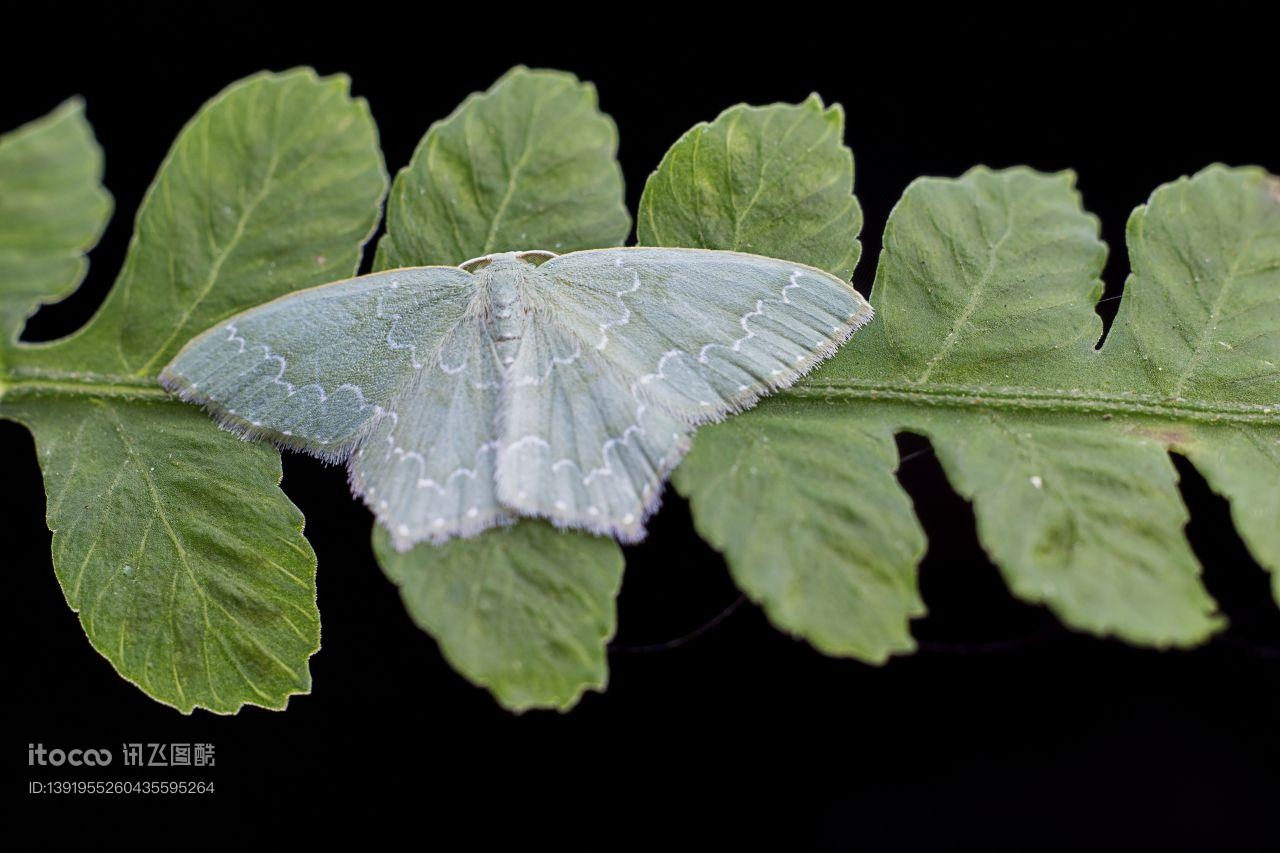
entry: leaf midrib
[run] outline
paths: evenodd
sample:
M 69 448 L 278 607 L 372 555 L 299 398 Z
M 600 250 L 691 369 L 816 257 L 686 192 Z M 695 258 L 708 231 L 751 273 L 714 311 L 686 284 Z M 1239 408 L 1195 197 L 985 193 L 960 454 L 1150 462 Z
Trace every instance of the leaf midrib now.
M 531 107 L 521 152 L 515 162 L 508 170 L 506 189 L 492 217 L 481 254 L 486 254 L 494 251 L 495 241 L 511 200 L 519 184 L 519 180 L 533 153 L 533 139 L 534 127 L 540 117 L 543 106 L 553 95 L 547 94 L 535 99 Z M 469 132 L 467 137 L 469 150 L 471 147 Z M 468 122 L 475 115 L 473 113 L 468 116 Z M 469 123 L 463 127 L 469 131 Z M 476 171 L 472 169 L 473 181 Z
M 1153 394 L 1115 393 L 1093 390 L 986 385 L 962 383 L 935 383 L 925 386 L 907 381 L 885 381 L 834 378 L 810 381 L 778 395 L 780 400 L 863 400 L 921 406 L 985 410 L 1027 410 L 1096 415 L 1107 414 L 1158 417 L 1181 422 L 1234 423 L 1280 426 L 1280 405 L 1271 405 L 1178 399 Z M 24 370 L 0 379 L 0 401 L 52 397 L 71 397 L 163 401 L 175 399 L 154 381 L 126 375 Z
M 1247 254 L 1253 242 L 1262 231 L 1261 227 L 1249 233 L 1237 252 L 1222 282 L 1209 310 L 1209 316 L 1202 330 L 1201 335 L 1176 384 L 1173 393 L 1177 396 L 1181 396 L 1189 379 L 1199 371 L 1208 355 L 1213 340 L 1217 338 L 1223 308 L 1226 303 L 1228 294 L 1236 283 L 1240 263 Z
M 0 402 L 36 398 L 58 397 L 136 400 L 176 400 L 151 377 L 141 377 L 125 374 L 96 374 L 72 371 L 61 371 L 42 369 L 21 368 L 0 374 Z
M 922 406 L 990 410 L 1041 411 L 1095 415 L 1107 414 L 1158 417 L 1180 422 L 1241 423 L 1280 426 L 1280 405 L 1271 405 L 1178 399 L 1158 395 L 1134 393 L 1111 393 L 1095 390 L 933 383 L 927 387 L 904 381 L 882 381 L 833 378 L 808 382 L 780 394 L 780 399 L 817 400 L 864 400 Z
M 228 258 L 235 252 L 243 238 L 249 221 L 266 198 L 275 180 L 275 176 L 280 163 L 281 149 L 276 147 L 272 152 L 259 189 L 241 211 L 230 239 L 215 252 L 210 269 L 199 291 L 180 316 L 167 337 L 153 352 L 146 362 L 134 372 L 139 376 L 146 376 L 167 351 L 169 347 L 185 330 L 190 319 L 208 297 L 221 278 L 221 270 Z M 166 193 L 169 187 L 165 184 Z
M 922 383 L 927 381 L 935 368 L 946 358 L 967 328 L 975 313 L 986 301 L 986 290 L 997 267 L 1001 251 L 1014 230 L 1015 206 L 1009 197 L 1007 185 L 1003 180 L 1000 184 L 1004 204 L 1007 212 L 1003 232 L 996 242 L 989 245 L 989 258 L 980 278 L 971 289 L 968 300 L 939 348 L 929 360 L 917 381 Z
M 210 619 L 210 605 L 221 611 L 222 617 L 235 627 L 269 659 L 299 683 L 304 680 L 284 660 L 247 625 L 222 603 L 210 595 L 205 581 L 192 563 L 184 536 L 180 534 L 169 516 L 160 488 L 151 473 L 154 469 L 147 465 L 127 426 L 117 411 L 108 404 L 100 402 L 99 406 L 116 424 L 115 432 L 129 462 L 138 473 L 145 486 L 154 510 L 153 515 L 162 525 L 178 559 L 178 563 L 200 602 L 207 633 L 216 635 L 228 652 L 228 657 L 249 687 L 267 702 L 273 701 L 271 695 L 260 688 L 244 671 L 237 657 L 226 644 L 226 637 L 215 629 Z M 170 595 L 171 616 L 179 573 L 174 570 Z M 180 699 L 186 704 L 186 699 L 174 662 L 175 680 Z M 208 669 L 207 648 L 202 647 Z M 174 648 L 171 644 L 170 654 L 173 661 Z

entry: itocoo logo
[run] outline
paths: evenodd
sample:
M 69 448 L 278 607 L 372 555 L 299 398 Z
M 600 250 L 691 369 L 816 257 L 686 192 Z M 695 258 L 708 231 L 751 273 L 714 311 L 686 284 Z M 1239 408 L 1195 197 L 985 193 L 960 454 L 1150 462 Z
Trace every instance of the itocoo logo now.
M 109 749 L 73 749 L 66 751 L 59 749 L 46 750 L 43 744 L 29 744 L 29 766 L 61 766 L 65 764 L 72 766 L 102 766 L 109 765 L 112 761 L 112 755 Z

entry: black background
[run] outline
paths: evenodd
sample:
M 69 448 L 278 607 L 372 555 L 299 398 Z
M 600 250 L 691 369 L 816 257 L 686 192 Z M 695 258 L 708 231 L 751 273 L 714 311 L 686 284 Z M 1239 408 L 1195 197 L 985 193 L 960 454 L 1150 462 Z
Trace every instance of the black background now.
M 8 627 L 9 765 L 24 768 L 13 788 L 54 774 L 25 769 L 27 744 L 113 748 L 136 741 L 215 743 L 217 794 L 199 806 L 227 810 L 258 804 L 299 829 L 326 815 L 407 828 L 426 842 L 453 828 L 485 841 L 501 828 L 528 843 L 606 846 L 641 836 L 665 843 L 754 841 L 787 849 L 943 850 L 1010 843 L 1024 849 L 1274 849 L 1280 770 L 1280 704 L 1272 688 L 1280 671 L 1280 619 L 1264 573 L 1243 548 L 1222 502 L 1187 463 L 1177 460 L 1192 520 L 1187 532 L 1233 628 L 1196 652 L 1155 652 L 1067 632 L 1044 610 L 1013 601 L 977 543 L 971 508 L 953 493 L 925 440 L 903 435 L 901 475 L 931 538 L 920 581 L 930 614 L 913 625 L 923 651 L 880 668 L 828 658 L 772 629 L 754 605 L 744 605 L 693 640 L 659 652 L 637 649 L 697 630 L 738 598 L 720 558 L 692 534 L 686 505 L 670 494 L 646 544 L 630 549 L 608 693 L 588 696 L 574 712 L 509 715 L 447 667 L 432 640 L 414 627 L 368 551 L 369 515 L 348 496 L 343 470 L 286 454 L 284 489 L 308 516 L 307 534 L 317 551 L 324 648 L 312 660 L 313 694 L 292 699 L 288 711 L 183 716 L 144 697 L 89 646 L 51 571 L 42 487 L 30 437 L 20 426 L 0 422 L 6 494 L 4 621 Z M 240 18 L 237 40 L 215 31 L 122 40 L 117 32 L 65 34 L 40 62 L 5 63 L 0 128 L 13 128 L 80 92 L 106 156 L 106 181 L 117 207 L 82 292 L 34 319 L 26 337 L 43 340 L 70 332 L 90 316 L 120 268 L 137 204 L 176 133 L 207 98 L 246 73 L 303 64 L 352 75 L 354 93 L 369 99 L 391 173 L 403 166 L 426 127 L 515 63 L 567 69 L 597 84 L 602 108 L 616 119 L 632 209 L 649 172 L 680 133 L 737 102 L 797 101 L 813 90 L 844 106 L 866 223 L 856 285 L 868 293 L 889 208 L 917 175 L 955 176 L 976 163 L 1076 169 L 1086 206 L 1100 216 L 1112 254 L 1105 277 L 1114 296 L 1127 272 L 1122 235 L 1127 214 L 1159 184 L 1217 161 L 1278 169 L 1274 31 L 1225 41 L 1208 29 L 1115 34 L 1106 18 L 1027 25 L 1023 32 L 912 22 L 858 28 L 835 22 L 796 32 L 758 21 L 738 33 L 676 21 L 540 19 L 518 24 L 496 15 L 464 25 L 309 25 Z M 113 809 L 180 809 L 194 804 L 136 798 Z M 62 815 L 86 804 L 59 801 Z

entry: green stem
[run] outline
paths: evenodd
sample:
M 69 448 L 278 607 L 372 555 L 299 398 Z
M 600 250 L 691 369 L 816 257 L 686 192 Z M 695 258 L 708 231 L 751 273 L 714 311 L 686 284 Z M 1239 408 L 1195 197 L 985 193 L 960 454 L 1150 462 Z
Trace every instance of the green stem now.
M 1090 390 L 1043 389 L 947 384 L 916 385 L 906 382 L 883 382 L 833 379 L 811 382 L 784 392 L 787 398 L 807 400 L 861 400 L 931 407 L 1024 411 L 1048 411 L 1057 413 L 1157 417 L 1177 422 L 1226 423 L 1280 426 L 1280 406 L 1239 403 L 1198 401 L 1139 394 L 1110 393 Z M 0 400 L 12 401 L 58 395 L 143 400 L 170 399 L 170 395 L 151 378 L 79 372 L 62 372 L 20 368 L 0 377 Z
M 788 390 L 784 395 L 792 399 L 819 400 L 862 400 L 934 407 L 1057 412 L 1061 413 L 1158 417 L 1186 422 L 1258 424 L 1280 426 L 1280 407 L 1257 404 L 1187 400 L 1153 395 L 1118 393 L 1090 390 L 1075 390 L 945 384 L 917 385 L 907 382 L 885 382 L 831 379 L 814 381 Z
M 152 377 L 138 377 L 80 372 L 40 370 L 17 368 L 0 375 L 0 401 L 13 402 L 52 396 L 67 396 L 91 398 L 108 398 L 134 400 L 161 400 L 172 398 Z

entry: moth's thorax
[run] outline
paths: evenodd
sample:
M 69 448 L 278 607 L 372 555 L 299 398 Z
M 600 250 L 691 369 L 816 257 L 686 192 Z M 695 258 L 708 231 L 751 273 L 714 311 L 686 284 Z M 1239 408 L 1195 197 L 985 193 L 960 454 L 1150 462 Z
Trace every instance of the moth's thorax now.
M 500 362 L 506 367 L 514 363 L 524 332 L 530 308 L 528 278 L 536 267 L 534 261 L 545 261 L 544 253 L 503 253 L 489 256 L 468 263 L 480 280 L 478 296 L 483 300 L 484 311 L 482 315 L 488 325 Z

